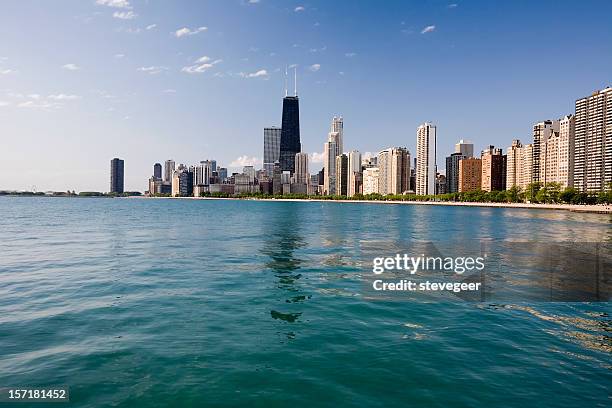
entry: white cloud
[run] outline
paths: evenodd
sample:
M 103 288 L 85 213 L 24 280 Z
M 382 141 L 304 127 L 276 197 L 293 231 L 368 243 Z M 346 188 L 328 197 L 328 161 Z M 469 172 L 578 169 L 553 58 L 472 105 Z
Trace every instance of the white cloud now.
M 301 12 L 305 10 L 305 7 L 301 6 L 296 6 L 298 7 L 295 7 L 294 11 L 297 12 Z
M 320 48 L 312 48 L 309 50 L 311 53 L 322 52 L 327 50 L 327 46 L 324 46 Z
M 124 54 L 118 53 L 120 54 L 116 54 L 115 53 L 114 58 L 124 58 L 125 56 L 125 54 Z
M 426 26 L 421 32 L 421 34 L 424 34 L 432 32 L 436 29 L 436 26 L 434 25 L 428 25 L 430 26 Z
M 458 7 L 458 4 L 454 3 L 450 4 L 449 3 L 448 8 L 454 8 Z
M 137 14 L 132 11 L 116 11 L 113 13 L 113 17 L 116 18 L 125 20 L 129 20 L 133 19 L 137 17 Z
M 346 74 L 345 73 L 344 71 L 339 71 L 338 74 L 342 76 Z
M 321 153 L 315 152 L 310 155 L 310 162 L 314 164 L 315 163 L 323 163 L 324 159 L 324 153 Z
M 18 108 L 42 109 L 46 109 L 55 108 L 59 106 L 60 105 L 56 103 L 52 103 L 44 101 L 39 102 L 31 100 L 23 102 L 22 102 L 17 105 Z
M 166 89 L 161 92 L 168 94 L 173 94 L 177 92 L 175 89 Z
M 151 24 L 147 26 L 146 25 L 146 30 L 151 30 L 157 27 L 157 25 L 155 24 Z
M 81 99 L 81 97 L 77 95 L 65 94 L 54 94 L 47 97 L 50 99 L 59 101 L 64 100 L 76 100 Z
M 248 0 L 248 4 L 256 4 L 260 3 L 260 0 Z
M 9 102 L 5 101 L 0 101 L 0 107 L 2 107 L 9 106 L 10 104 Z
M 70 63 L 63 65 L 62 68 L 72 71 L 79 70 L 80 68 L 79 66 L 73 63 Z
M 249 157 L 246 155 L 239 157 L 231 162 L 229 166 L 232 167 L 256 166 L 260 166 L 262 164 L 262 160 L 261 158 L 253 157 Z
M 238 74 L 240 77 L 247 78 L 258 78 L 269 79 L 269 74 L 266 69 L 262 69 L 255 72 L 250 73 L 246 73 L 242 72 Z
M 357 54 L 353 52 L 347 52 L 349 53 L 345 53 L 345 56 L 350 58 L 356 56 Z
M 149 66 L 145 67 L 139 67 L 137 70 L 141 72 L 144 72 L 150 74 L 156 74 L 160 73 L 165 70 L 167 70 L 167 68 L 162 66 Z
M 128 0 L 96 0 L 96 4 L 115 8 L 121 8 L 130 9 L 132 8 Z
M 0 75 L 5 75 L 13 73 L 17 72 L 11 69 L 0 69 Z
M 183 67 L 180 71 L 192 74 L 203 73 L 222 61 L 223 60 L 219 59 L 212 61 L 210 57 L 206 56 L 202 56 L 195 61 L 194 64 L 187 66 Z
M 313 72 L 316 72 L 320 70 L 321 66 L 320 64 L 315 64 L 311 65 L 308 69 Z
M 199 27 L 194 29 L 186 28 L 188 27 L 184 27 L 179 29 L 174 32 L 174 35 L 178 38 L 185 36 L 189 36 L 194 35 L 207 30 L 209 28 L 205 27 Z

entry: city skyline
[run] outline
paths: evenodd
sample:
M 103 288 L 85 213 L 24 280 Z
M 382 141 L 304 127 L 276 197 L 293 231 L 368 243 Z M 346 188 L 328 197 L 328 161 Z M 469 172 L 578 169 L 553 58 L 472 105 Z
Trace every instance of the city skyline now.
M 342 114 L 346 121 L 345 149 L 374 153 L 389 146 L 405 146 L 413 155 L 416 151 L 414 129 L 426 120 L 438 126 L 437 163 L 441 170 L 457 139 L 469 139 L 479 148 L 491 144 L 505 149 L 513 139 L 529 140 L 533 124 L 572 113 L 576 99 L 608 86 L 612 65 L 610 29 L 592 21 L 612 8 L 607 2 L 594 2 L 577 10 L 554 1 L 535 4 L 488 4 L 484 2 L 387 3 L 383 8 L 374 3 L 245 1 L 200 3 L 177 3 L 96 0 L 48 5 L 21 1 L 0 17 L 6 32 L 6 45 L 0 53 L 0 133 L 2 141 L 0 189 L 77 190 L 108 190 L 108 161 L 115 156 L 125 160 L 125 190 L 145 191 L 152 163 L 172 158 L 190 164 L 213 157 L 231 170 L 240 170 L 245 163 L 262 167 L 261 128 L 281 125 L 279 102 L 284 90 L 284 68 L 296 64 L 301 102 L 301 151 L 311 153 L 310 171 L 314 174 L 323 166 L 321 146 L 328 132 L 330 116 Z M 587 69 L 574 64 L 529 64 L 538 55 L 558 59 L 561 55 L 598 60 Z M 558 29 L 562 20 L 572 19 L 572 28 Z M 537 18 L 548 10 L 554 10 L 555 19 Z M 18 22 L 28 20 L 34 24 L 26 31 Z M 497 132 L 490 132 L 496 123 L 504 123 Z M 598 39 L 587 48 L 582 44 Z

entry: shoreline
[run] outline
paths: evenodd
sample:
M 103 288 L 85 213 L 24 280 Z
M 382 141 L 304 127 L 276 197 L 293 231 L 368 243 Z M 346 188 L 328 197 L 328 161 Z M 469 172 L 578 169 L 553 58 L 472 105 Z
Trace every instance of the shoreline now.
M 218 197 L 151 197 L 143 196 L 141 197 L 123 197 L 127 198 L 166 199 L 207 200 L 232 200 L 255 201 L 290 202 L 322 202 L 345 203 L 370 204 L 391 204 L 414 205 L 429 205 L 452 206 L 476 207 L 499 208 L 533 209 L 540 210 L 559 210 L 583 213 L 612 214 L 612 205 L 586 205 L 564 204 L 546 204 L 524 203 L 505 203 L 483 202 L 461 202 L 439 201 L 408 201 L 386 200 L 352 200 L 312 199 L 281 198 L 277 199 L 273 198 L 256 198 Z

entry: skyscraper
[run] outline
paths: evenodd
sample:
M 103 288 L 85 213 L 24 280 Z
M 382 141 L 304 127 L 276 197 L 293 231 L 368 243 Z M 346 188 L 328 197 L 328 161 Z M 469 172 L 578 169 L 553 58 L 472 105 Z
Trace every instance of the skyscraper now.
M 330 132 L 334 133 L 338 133 L 337 144 L 337 154 L 335 155 L 339 155 L 344 152 L 343 147 L 343 120 L 342 116 L 338 117 L 334 115 L 331 125 Z
M 171 159 L 165 161 L 164 175 L 164 179 L 163 181 L 167 183 L 172 183 L 173 174 L 175 169 L 175 161 Z
M 459 160 L 459 192 L 477 191 L 481 189 L 482 169 L 481 159 L 475 158 L 468 158 Z
M 110 163 L 110 193 L 124 193 L 124 160 L 117 158 L 113 158 Z
M 210 183 L 210 179 L 212 175 L 212 164 L 210 160 L 200 161 L 200 164 L 196 166 L 194 170 L 193 185 L 196 186 L 208 186 Z
M 459 160 L 467 158 L 472 157 L 460 152 L 455 152 L 446 158 L 446 188 L 445 186 L 446 193 L 451 193 L 458 192 L 459 168 Z
M 337 155 L 337 133 L 333 132 L 329 134 L 328 141 L 324 143 L 324 172 L 323 195 L 332 195 L 336 194 L 336 161 L 335 159 Z
M 348 184 L 347 195 L 350 197 L 361 192 L 359 190 L 362 180 L 361 167 L 361 153 L 356 150 L 352 150 L 348 155 Z
M 461 139 L 459 142 L 455 144 L 455 153 L 460 153 L 466 157 L 466 158 L 473 157 L 474 157 L 473 150 L 474 146 L 472 142 Z M 448 175 L 447 173 L 447 177 L 448 179 Z
M 559 121 L 547 120 L 533 125 L 533 147 L 532 170 L 532 182 L 541 182 L 544 178 L 540 168 L 542 146 L 548 139 L 550 137 L 559 132 Z
M 308 153 L 297 153 L 295 156 L 295 170 L 294 177 L 295 183 L 300 184 L 308 184 L 309 180 L 308 159 Z
M 481 189 L 484 191 L 501 191 L 506 189 L 506 156 L 502 154 L 502 149 L 490 145 L 487 149 L 483 150 L 481 156 L 481 169 L 482 173 L 481 180 Z
M 301 151 L 299 116 L 299 101 L 296 89 L 295 96 L 285 96 L 283 99 L 283 104 L 282 121 L 279 154 L 279 160 L 282 171 L 289 171 L 294 174 L 295 168 L 295 155 Z
M 410 189 L 410 154 L 406 148 L 398 147 L 386 149 L 380 152 L 377 159 L 379 172 L 378 185 L 378 192 L 383 195 L 392 194 L 402 194 L 406 192 Z
M 336 194 L 339 195 L 346 196 L 348 192 L 348 157 L 345 153 L 337 156 L 336 157 L 335 163 L 336 167 Z
M 268 176 L 272 177 L 273 173 L 274 163 L 280 160 L 280 152 L 281 128 L 275 127 L 270 127 L 268 128 L 264 128 L 264 145 L 263 168 L 267 171 Z
M 521 178 L 521 174 L 522 164 L 521 162 L 522 158 L 523 146 L 520 140 L 513 140 L 512 145 L 507 148 L 507 159 L 506 182 L 506 188 L 510 189 L 514 186 L 521 187 L 520 182 Z
M 600 91 L 596 91 L 590 96 L 576 100 L 575 107 L 575 149 L 574 172 L 574 187 L 582 192 L 603 191 L 612 183 L 612 86 Z
M 416 195 L 435 195 L 436 175 L 437 170 L 436 161 L 436 126 L 430 123 L 424 123 L 417 128 L 417 159 L 416 182 Z
M 153 177 L 161 180 L 162 176 L 162 167 L 160 163 L 155 163 L 154 166 L 153 173 Z
M 379 167 L 367 167 L 363 172 L 363 194 L 366 195 L 368 194 L 379 193 Z

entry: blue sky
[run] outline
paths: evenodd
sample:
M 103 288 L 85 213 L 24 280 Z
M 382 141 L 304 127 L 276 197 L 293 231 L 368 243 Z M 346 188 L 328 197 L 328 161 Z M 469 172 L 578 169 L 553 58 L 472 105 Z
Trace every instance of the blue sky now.
M 116 156 L 126 159 L 126 189 L 144 191 L 154 163 L 170 158 L 186 165 L 214 157 L 224 167 L 262 159 L 263 127 L 280 124 L 285 65 L 297 65 L 303 151 L 320 153 L 333 115 L 342 114 L 345 120 L 345 149 L 373 153 L 390 146 L 406 146 L 414 153 L 417 125 L 428 120 L 438 125 L 438 163 L 442 169 L 444 159 L 459 138 L 471 139 L 478 151 L 489 143 L 506 148 L 515 137 L 529 142 L 534 122 L 573 112 L 575 99 L 612 84 L 612 2 L 606 1 L 310 1 L 236 0 L 200 1 L 122 0 L 34 1 L 2 1 L 0 19 L 0 189 L 108 190 L 109 160 Z M 320 170 L 321 163 L 311 163 L 311 172 Z

